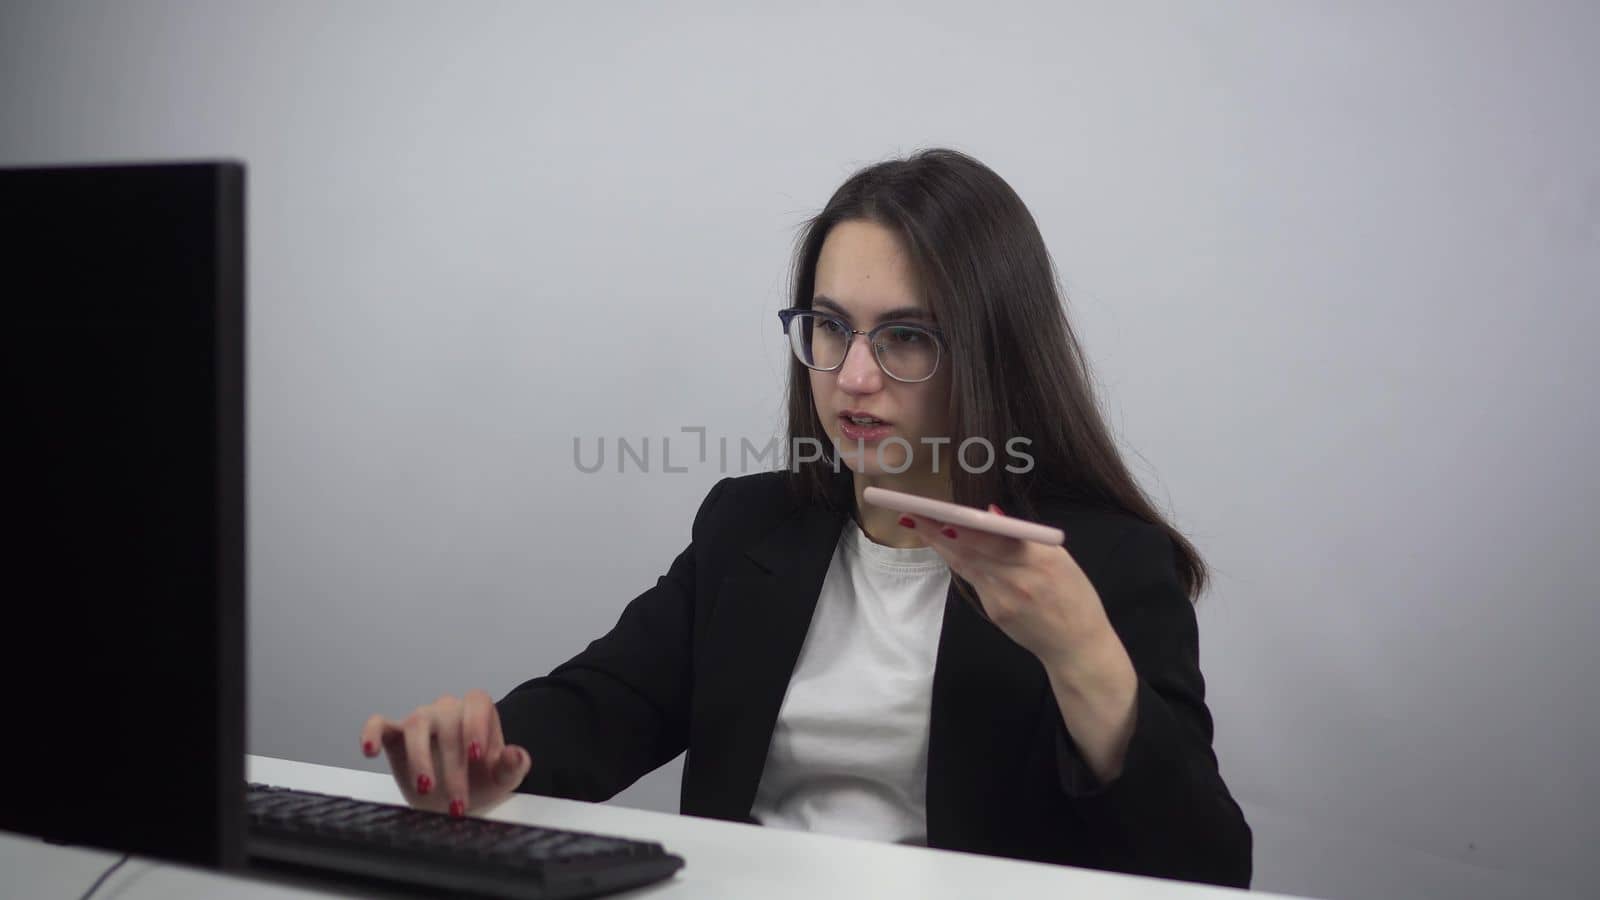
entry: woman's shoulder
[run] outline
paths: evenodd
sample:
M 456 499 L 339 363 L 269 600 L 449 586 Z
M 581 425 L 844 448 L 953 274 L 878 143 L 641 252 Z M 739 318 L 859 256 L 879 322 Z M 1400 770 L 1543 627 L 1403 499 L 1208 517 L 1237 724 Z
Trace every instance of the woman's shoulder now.
M 792 487 L 790 473 L 782 470 L 745 475 L 724 477 L 711 487 L 702 506 L 702 513 L 710 513 L 720 516 L 757 516 L 792 513 L 800 505 Z
M 799 515 L 818 512 L 814 504 L 806 500 L 791 473 L 780 470 L 746 475 L 725 477 L 711 487 L 696 516 L 694 528 L 697 535 L 708 533 L 734 533 L 749 536 L 763 531 Z
M 1066 536 L 1065 547 L 1093 581 L 1133 572 L 1176 572 L 1175 545 L 1164 528 L 1121 509 L 1065 498 L 1052 498 L 1038 502 L 1038 520 L 1062 529 Z

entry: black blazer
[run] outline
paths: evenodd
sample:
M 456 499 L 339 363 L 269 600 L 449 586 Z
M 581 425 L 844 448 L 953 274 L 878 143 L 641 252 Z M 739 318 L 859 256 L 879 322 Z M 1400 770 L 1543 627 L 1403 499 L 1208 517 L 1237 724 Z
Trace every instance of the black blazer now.
M 1094 584 L 1138 672 L 1137 721 L 1121 775 L 1109 785 L 1098 784 L 1065 727 L 1041 663 L 977 613 L 951 588 L 933 674 L 926 792 L 928 845 L 935 847 L 1245 887 L 1251 875 L 1251 831 L 1218 773 L 1198 656 L 1196 618 L 1178 580 L 1172 543 L 1159 530 L 1128 515 L 1057 502 L 1041 505 L 1040 519 L 1064 529 L 1067 548 Z M 523 683 L 498 703 L 506 740 L 527 747 L 534 763 L 521 791 L 593 801 L 605 800 L 687 749 L 681 789 L 682 813 L 752 823 L 750 813 L 777 716 L 847 513 L 793 501 L 781 472 L 723 479 L 710 490 L 693 523 L 692 541 L 656 584 L 629 603 L 614 629 L 548 675 Z

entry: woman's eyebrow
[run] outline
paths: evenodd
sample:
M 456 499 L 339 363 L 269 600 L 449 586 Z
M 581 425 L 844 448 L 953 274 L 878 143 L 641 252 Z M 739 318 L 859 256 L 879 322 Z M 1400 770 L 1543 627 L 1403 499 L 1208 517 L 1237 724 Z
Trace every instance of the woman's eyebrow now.
M 926 321 L 931 321 L 932 317 L 927 311 L 919 307 L 911 306 L 904 306 L 885 311 L 878 316 L 878 322 L 910 319 Z M 813 300 L 813 307 L 820 307 L 833 312 L 848 320 L 852 317 L 839 303 L 824 295 L 817 295 Z

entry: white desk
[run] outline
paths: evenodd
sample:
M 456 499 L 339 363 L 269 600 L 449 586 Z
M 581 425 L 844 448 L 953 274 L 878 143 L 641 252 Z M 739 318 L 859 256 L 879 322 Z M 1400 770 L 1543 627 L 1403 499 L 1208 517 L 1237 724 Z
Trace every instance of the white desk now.
M 671 880 L 616 896 L 636 900 L 729 900 L 878 898 L 927 900 L 985 897 L 1078 897 L 1183 900 L 1270 895 L 954 852 L 886 844 L 527 795 L 516 795 L 491 812 L 490 818 L 658 841 L 687 862 Z M 118 856 L 109 852 L 53 846 L 20 835 L 0 834 L 0 897 L 79 897 Z M 300 898 L 336 895 L 136 858 L 115 872 L 95 893 L 95 900 L 184 900 L 197 897 Z M 385 802 L 404 802 L 388 775 L 253 756 L 248 758 L 247 777 L 252 781 Z

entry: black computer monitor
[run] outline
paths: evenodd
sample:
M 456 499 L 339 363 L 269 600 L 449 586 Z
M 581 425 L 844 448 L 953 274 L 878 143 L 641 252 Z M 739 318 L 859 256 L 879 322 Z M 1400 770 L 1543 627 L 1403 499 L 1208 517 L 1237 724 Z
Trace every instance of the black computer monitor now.
M 0 701 L 0 828 L 171 860 L 232 868 L 242 861 L 245 701 L 244 664 L 245 520 L 244 167 L 236 162 L 0 169 L 0 295 L 4 296 L 3 354 L 6 480 L 3 508 L 10 522 L 4 583 L 4 701 Z

